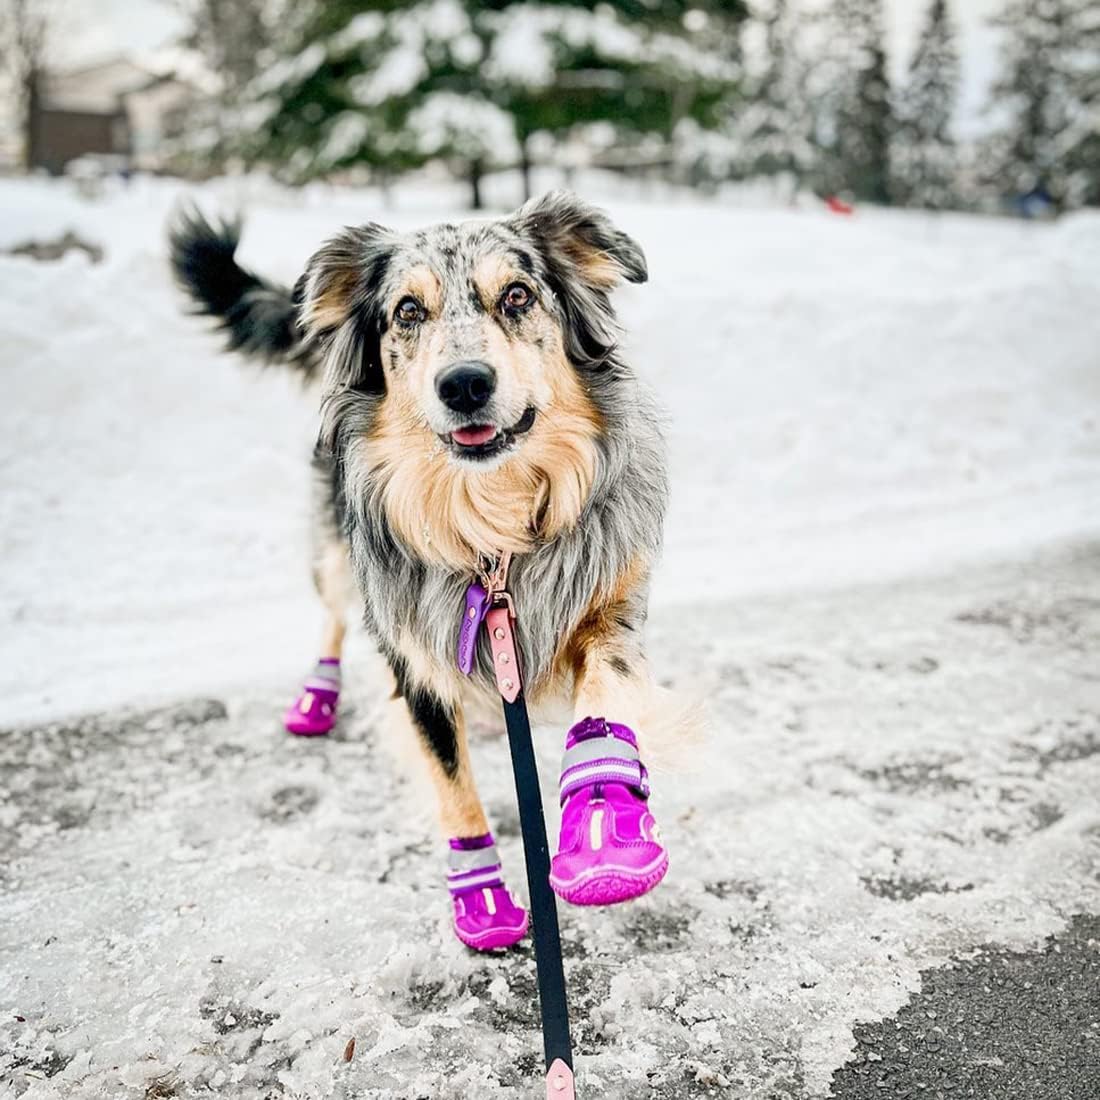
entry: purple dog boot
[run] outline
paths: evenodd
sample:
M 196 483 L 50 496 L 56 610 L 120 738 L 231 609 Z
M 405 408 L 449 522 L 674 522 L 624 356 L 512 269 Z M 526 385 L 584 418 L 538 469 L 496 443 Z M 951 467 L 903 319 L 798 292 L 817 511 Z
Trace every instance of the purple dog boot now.
M 610 905 L 633 899 L 655 888 L 668 870 L 668 856 L 658 839 L 656 823 L 648 808 L 649 785 L 646 771 L 639 758 L 635 735 L 628 727 L 598 718 L 587 718 L 572 727 L 567 738 L 560 783 L 562 814 L 559 853 L 552 859 L 550 885 L 559 896 L 573 905 Z
M 284 725 L 288 732 L 300 736 L 317 736 L 329 733 L 335 724 L 341 683 L 340 660 L 335 658 L 324 658 L 319 661 L 311 675 L 307 678 L 297 699 L 284 715 Z
M 503 881 L 500 862 L 491 832 L 475 838 L 451 838 L 450 843 L 448 885 L 454 905 L 454 930 L 459 940 L 471 949 L 488 951 L 510 947 L 524 938 L 528 929 L 528 915 L 526 910 L 516 905 Z

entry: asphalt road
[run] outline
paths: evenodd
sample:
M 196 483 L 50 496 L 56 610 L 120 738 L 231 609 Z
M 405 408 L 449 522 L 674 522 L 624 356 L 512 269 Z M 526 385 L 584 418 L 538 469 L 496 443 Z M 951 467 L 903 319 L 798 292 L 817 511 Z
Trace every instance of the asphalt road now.
M 882 1096 L 931 1100 L 1096 1100 L 1100 1095 L 1100 916 L 1074 916 L 1064 932 L 1049 938 L 1039 950 L 1016 953 L 986 944 L 953 966 L 923 972 L 921 990 L 898 1014 L 878 1023 L 856 1026 L 857 1054 L 833 1076 L 832 1095 L 838 1100 L 881 1100 Z

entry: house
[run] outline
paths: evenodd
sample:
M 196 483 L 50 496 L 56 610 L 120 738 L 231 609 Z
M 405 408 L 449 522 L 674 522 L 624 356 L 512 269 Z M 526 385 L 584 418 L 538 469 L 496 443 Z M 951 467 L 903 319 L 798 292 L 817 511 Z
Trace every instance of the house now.
M 172 74 L 158 74 L 126 58 L 121 57 L 47 75 L 32 122 L 33 167 L 43 168 L 55 175 L 63 172 L 69 163 L 83 156 L 104 157 L 120 169 L 159 170 L 163 165 L 164 144 L 182 132 L 190 110 L 200 95 L 196 87 Z

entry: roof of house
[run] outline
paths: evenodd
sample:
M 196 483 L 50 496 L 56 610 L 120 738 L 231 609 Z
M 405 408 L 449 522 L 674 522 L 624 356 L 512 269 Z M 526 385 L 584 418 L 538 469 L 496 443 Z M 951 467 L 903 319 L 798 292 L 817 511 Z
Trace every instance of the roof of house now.
M 120 56 L 92 64 L 48 74 L 44 99 L 49 108 L 111 113 L 118 109 L 126 96 L 163 82 L 166 77 L 136 63 L 127 57 Z

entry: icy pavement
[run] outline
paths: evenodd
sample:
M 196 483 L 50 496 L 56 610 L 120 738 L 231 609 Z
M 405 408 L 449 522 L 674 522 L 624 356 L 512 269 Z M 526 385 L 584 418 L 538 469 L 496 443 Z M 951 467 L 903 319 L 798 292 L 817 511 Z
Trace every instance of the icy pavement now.
M 651 626 L 656 665 L 680 687 L 690 683 L 712 702 L 716 735 L 692 774 L 655 777 L 655 806 L 674 859 L 667 882 L 648 899 L 613 911 L 562 910 L 581 1097 L 803 1099 L 829 1096 L 995 1096 L 1000 1100 L 1096 1100 L 1096 922 L 1072 917 L 1100 913 L 1100 545 L 1078 547 L 923 579 L 804 597 L 779 596 L 656 613 Z M 538 1096 L 539 1042 L 530 949 L 493 959 L 467 953 L 448 932 L 439 846 L 370 720 L 373 685 L 350 670 L 350 708 L 333 739 L 293 741 L 277 727 L 285 693 L 189 700 L 151 712 L 94 716 L 0 734 L 0 1095 L 75 1100 L 221 1095 L 242 1099 L 430 1100 Z M 475 765 L 516 888 L 524 880 L 505 742 L 488 735 L 475 742 Z M 538 737 L 544 780 L 553 776 L 561 733 L 542 729 Z M 1057 1043 L 1037 1043 L 1036 1012 Z

